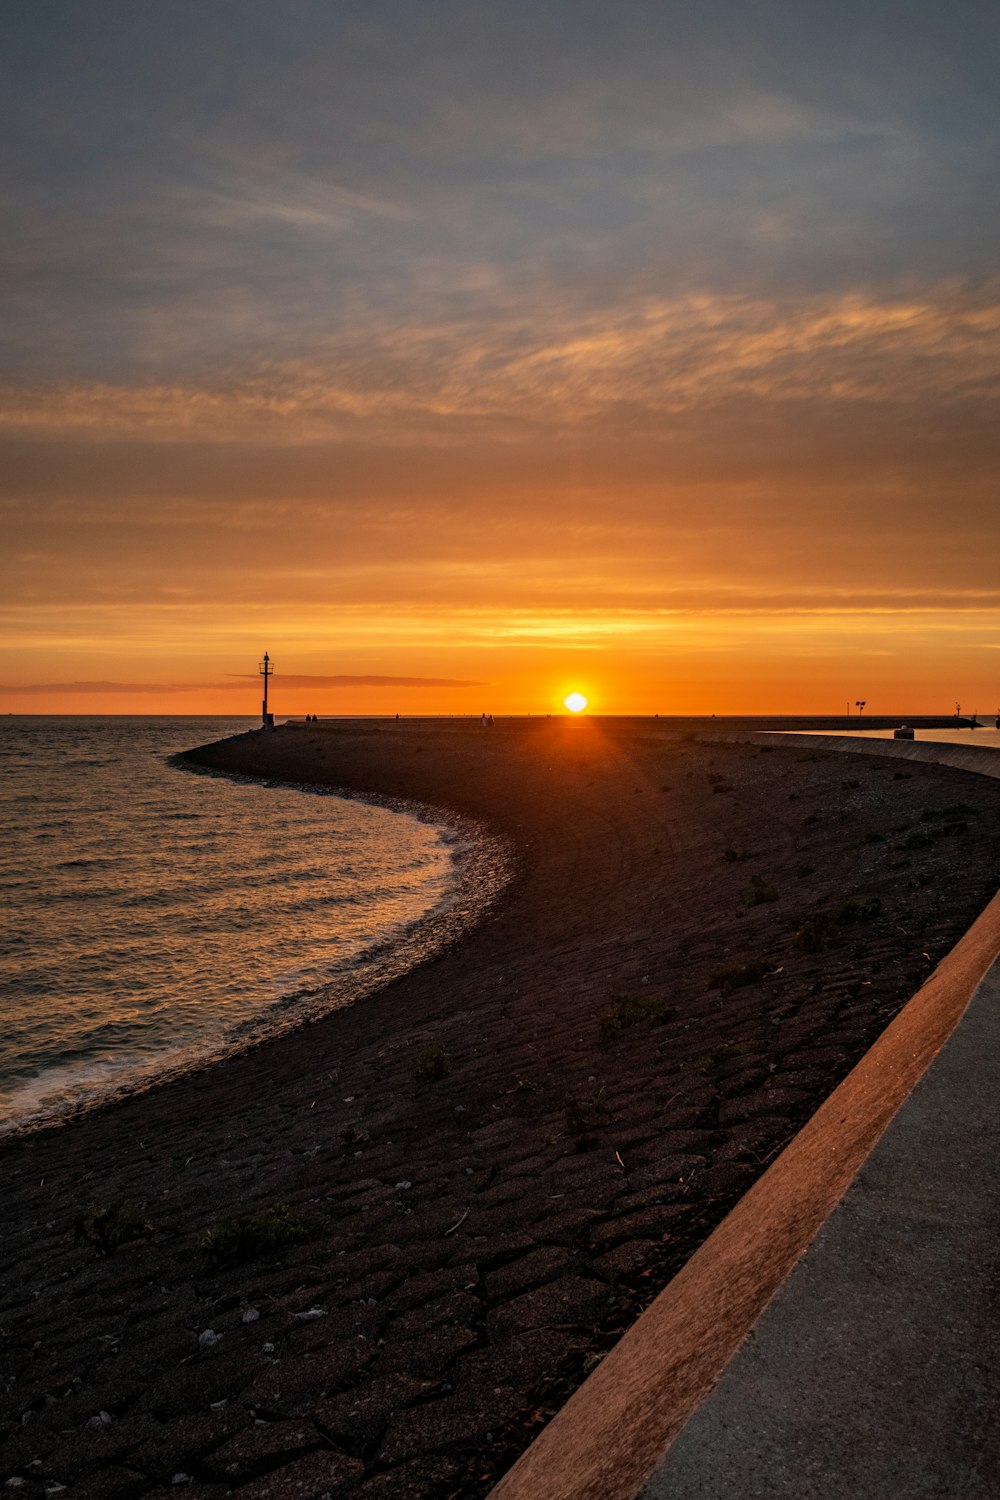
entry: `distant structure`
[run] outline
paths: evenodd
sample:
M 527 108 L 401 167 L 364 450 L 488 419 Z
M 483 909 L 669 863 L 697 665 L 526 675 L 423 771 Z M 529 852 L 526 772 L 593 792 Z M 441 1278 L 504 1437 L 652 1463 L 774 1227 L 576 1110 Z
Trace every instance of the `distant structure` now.
M 268 681 L 274 670 L 270 663 L 269 654 L 265 652 L 263 659 L 259 664 L 259 671 L 263 679 L 262 724 L 264 728 L 273 727 L 273 713 L 268 712 Z

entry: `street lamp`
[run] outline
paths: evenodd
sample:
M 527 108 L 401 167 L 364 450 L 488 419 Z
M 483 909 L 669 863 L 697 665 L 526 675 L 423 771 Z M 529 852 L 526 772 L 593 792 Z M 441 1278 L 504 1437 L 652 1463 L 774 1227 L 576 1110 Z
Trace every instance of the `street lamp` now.
M 859 717 L 863 716 L 863 712 L 866 705 L 866 700 L 855 700 L 855 705 L 859 710 Z
M 266 728 L 273 720 L 273 716 L 268 713 L 268 681 L 274 670 L 270 662 L 269 655 L 265 652 L 263 659 L 259 664 L 259 672 L 263 679 L 262 726 Z

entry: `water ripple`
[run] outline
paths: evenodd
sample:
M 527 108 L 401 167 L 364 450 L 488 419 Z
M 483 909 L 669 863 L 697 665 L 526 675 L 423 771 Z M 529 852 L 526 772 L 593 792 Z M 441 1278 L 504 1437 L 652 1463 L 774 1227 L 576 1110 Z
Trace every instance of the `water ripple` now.
M 0 1131 L 106 1096 L 169 1067 L 213 1054 L 274 1025 L 275 1015 L 311 1011 L 339 976 L 353 975 L 454 900 L 462 845 L 452 832 L 398 811 L 285 786 L 188 774 L 167 763 L 176 751 L 247 728 L 243 721 L 8 719 L 0 724 L 0 752 L 6 759 L 0 803 L 0 834 L 5 852 L 0 887 L 14 916 L 0 955 Z

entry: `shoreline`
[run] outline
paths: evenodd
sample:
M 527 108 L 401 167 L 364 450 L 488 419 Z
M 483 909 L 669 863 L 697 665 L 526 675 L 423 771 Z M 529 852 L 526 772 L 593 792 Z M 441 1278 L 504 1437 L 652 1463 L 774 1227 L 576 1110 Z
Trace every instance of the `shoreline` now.
M 195 753 L 218 768 L 311 781 L 452 808 L 513 842 L 519 867 L 498 902 L 457 942 L 355 1005 L 59 1130 L 0 1141 L 10 1189 L 10 1231 L 0 1284 L 12 1385 L 2 1432 L 12 1459 L 78 1491 L 123 1470 L 138 1497 L 180 1470 L 253 1499 L 340 1467 L 344 1497 L 482 1496 L 857 1060 L 993 894 L 1000 788 L 964 772 L 786 747 L 694 743 L 626 724 L 541 719 L 509 727 L 346 724 L 247 735 Z M 206 1267 L 198 1242 L 221 1216 L 280 1201 L 314 1217 L 310 1240 L 229 1270 Z M 70 1236 L 74 1211 L 118 1197 L 138 1203 L 159 1232 L 103 1260 Z M 795 935 L 839 900 L 858 903 L 827 946 L 810 953 Z M 416 1058 L 437 1046 L 451 1063 L 439 1079 L 414 1078 Z M 87 1424 L 95 1401 L 114 1418 L 101 1447 Z M 304 1423 L 301 1448 L 263 1447 Z M 754 961 L 759 977 L 731 977 Z
M 458 940 L 496 899 L 510 877 L 507 851 L 471 820 L 450 815 L 447 810 L 387 796 L 363 796 L 344 788 L 339 796 L 409 816 L 440 831 L 448 844 L 453 883 L 446 897 L 404 928 L 354 954 L 345 968 L 331 973 L 322 985 L 281 997 L 256 1016 L 243 1020 L 225 1039 L 178 1056 L 167 1051 L 121 1071 L 120 1080 L 80 1087 L 79 1096 L 45 1109 L 0 1120 L 0 1142 L 64 1128 L 89 1115 L 114 1108 L 190 1074 L 224 1065 L 227 1061 L 282 1034 L 311 1024 L 334 1010 L 359 1002 Z M 186 773 L 266 785 L 259 777 L 213 769 L 187 761 L 187 751 L 167 756 L 166 765 Z M 319 795 L 338 795 L 322 784 L 285 780 L 279 784 Z

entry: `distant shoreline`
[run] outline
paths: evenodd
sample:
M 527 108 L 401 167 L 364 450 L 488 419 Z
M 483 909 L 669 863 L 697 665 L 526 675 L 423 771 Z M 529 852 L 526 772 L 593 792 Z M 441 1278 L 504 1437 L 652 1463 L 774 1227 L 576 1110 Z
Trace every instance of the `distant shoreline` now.
M 973 727 L 973 716 L 903 713 L 852 715 L 787 715 L 769 714 L 675 715 L 652 712 L 645 714 L 587 714 L 587 720 L 639 726 L 651 722 L 686 731 L 731 727 L 747 730 L 814 730 L 818 732 L 836 730 L 890 729 L 903 724 L 919 728 L 955 729 Z M 158 713 L 31 713 L 23 711 L 0 710 L 0 717 L 38 719 L 84 719 L 102 721 L 118 719 L 193 721 L 204 720 L 245 721 L 250 729 L 259 725 L 259 713 L 196 713 L 180 714 Z M 464 713 L 430 715 L 402 714 L 398 722 L 410 724 L 479 723 L 479 711 Z M 320 723 L 396 723 L 394 714 L 374 713 L 370 714 L 319 715 Z M 541 711 L 495 715 L 506 724 L 532 723 L 554 719 L 572 721 L 563 711 Z M 305 722 L 302 715 L 276 713 L 277 724 Z M 987 712 L 974 721 L 981 727 L 992 726 L 996 716 Z

